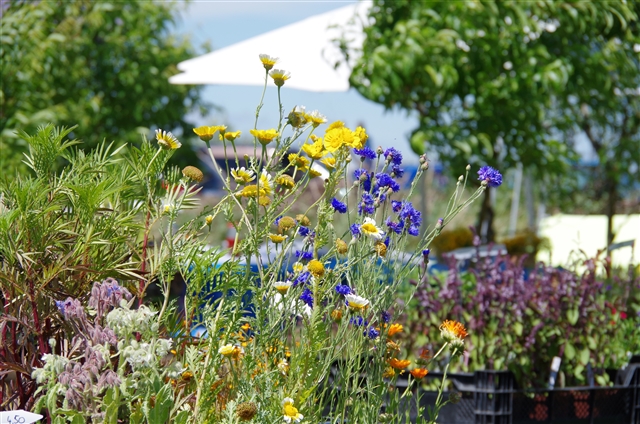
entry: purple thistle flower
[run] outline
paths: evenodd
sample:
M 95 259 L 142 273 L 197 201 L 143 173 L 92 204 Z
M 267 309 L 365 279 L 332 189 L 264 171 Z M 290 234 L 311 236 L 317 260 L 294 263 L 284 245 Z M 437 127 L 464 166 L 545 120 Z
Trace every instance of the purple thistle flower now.
M 310 289 L 305 289 L 299 298 L 301 300 L 310 307 L 313 307 L 313 303 L 314 301 L 312 293 Z
M 380 332 L 373 327 L 369 327 L 368 330 L 366 330 L 364 334 L 369 338 L 372 339 L 376 339 L 380 334 Z
M 299 234 L 304 237 L 308 236 L 310 234 L 310 230 L 309 228 L 304 226 L 300 226 L 298 229 L 298 234 Z
M 497 170 L 489 166 L 482 166 L 478 172 L 478 181 L 486 181 L 490 187 L 499 187 L 502 183 L 502 177 L 501 173 Z
M 386 157 L 387 161 L 391 162 L 396 165 L 401 165 L 402 161 L 402 154 L 394 148 L 393 147 L 388 149 L 384 152 L 384 156 Z
M 331 206 L 338 212 L 343 214 L 347 212 L 347 205 L 344 203 L 335 198 L 333 198 L 331 202 Z
M 350 226 L 350 230 L 352 234 L 353 237 L 357 237 L 361 235 L 360 226 L 357 224 L 355 223 Z
M 361 157 L 361 160 L 370 159 L 374 159 L 377 157 L 376 152 L 369 148 L 369 147 L 366 146 L 362 149 L 353 149 L 353 152 L 357 155 Z
M 351 288 L 347 285 L 344 285 L 340 284 L 335 287 L 335 291 L 339 294 L 344 295 L 351 294 L 352 292 Z

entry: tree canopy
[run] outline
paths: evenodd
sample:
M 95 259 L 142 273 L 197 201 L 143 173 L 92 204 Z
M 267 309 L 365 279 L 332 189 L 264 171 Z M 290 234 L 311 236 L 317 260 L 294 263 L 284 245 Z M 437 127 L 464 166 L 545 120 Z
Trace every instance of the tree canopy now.
M 392 2 L 375 1 L 370 13 L 371 23 L 365 30 L 366 36 L 362 54 L 351 75 L 351 83 L 364 96 L 389 108 L 400 108 L 419 112 L 419 126 L 411 136 L 411 146 L 418 154 L 430 147 L 457 176 L 467 163 L 507 169 L 521 163 L 541 178 L 565 174 L 576 157 L 571 141 L 574 133 L 586 129 L 585 119 L 595 120 L 628 141 L 605 143 L 600 158 L 625 157 L 625 163 L 619 169 L 633 170 L 632 157 L 636 156 L 638 133 L 636 113 L 640 83 L 638 53 L 640 34 L 637 4 L 622 2 L 564 2 L 552 1 L 530 2 L 415 2 L 401 0 Z
M 2 159 L 2 167 L 18 167 L 27 146 L 17 135 L 17 130 L 34 131 L 37 126 L 51 122 L 57 125 L 78 125 L 71 136 L 83 140 L 85 149 L 92 147 L 104 139 L 139 143 L 142 133 L 147 133 L 152 125 L 179 133 L 192 130 L 185 117 L 193 108 L 204 107 L 197 87 L 170 85 L 167 78 L 178 72 L 174 65 L 196 54 L 188 41 L 171 35 L 174 16 L 175 3 L 126 1 L 112 2 L 83 1 L 11 2 L 3 13 L 0 56 L 3 64 L 0 70 L 2 80 L 0 124 Z

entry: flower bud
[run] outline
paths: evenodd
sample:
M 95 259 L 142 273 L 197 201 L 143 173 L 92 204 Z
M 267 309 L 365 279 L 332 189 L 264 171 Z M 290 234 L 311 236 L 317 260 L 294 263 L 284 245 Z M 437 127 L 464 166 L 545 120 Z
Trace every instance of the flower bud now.
M 346 242 L 339 238 L 335 240 L 335 247 L 339 254 L 345 254 L 347 251 L 348 247 L 346 243 Z
M 425 171 L 429 169 L 429 162 L 424 162 L 426 163 L 423 163 L 420 167 L 421 170 Z
M 466 167 L 466 171 L 469 172 L 471 170 L 471 166 L 469 163 Z
M 214 217 L 211 215 L 207 215 L 205 218 L 205 223 L 210 226 L 212 224 Z
M 459 176 L 458 180 L 459 182 L 463 182 L 464 180 L 464 176 L 460 175 L 462 176 Z
M 186 166 L 182 171 L 183 176 L 193 181 L 198 182 L 198 183 L 202 181 L 203 177 L 204 177 L 202 171 L 197 168 L 193 166 Z
M 427 158 L 424 154 L 419 157 L 419 161 L 422 165 L 423 164 L 427 162 Z
M 384 152 L 383 148 L 380 145 L 378 148 L 377 146 L 376 153 L 378 155 L 382 155 Z
M 302 225 L 307 227 L 310 225 L 310 221 L 309 218 L 302 214 L 298 214 L 295 219 Z

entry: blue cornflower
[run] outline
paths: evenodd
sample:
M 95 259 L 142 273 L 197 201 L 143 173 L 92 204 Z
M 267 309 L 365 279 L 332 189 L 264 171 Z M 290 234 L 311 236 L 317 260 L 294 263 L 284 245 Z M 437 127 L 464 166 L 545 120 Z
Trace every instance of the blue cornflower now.
M 308 272 L 303 272 L 294 280 L 293 285 L 295 287 L 302 284 L 303 285 L 307 283 L 310 279 L 312 275 Z
M 403 229 L 404 225 L 403 221 L 397 222 L 392 221 L 390 217 L 389 216 L 385 222 L 385 223 L 389 229 L 397 234 L 401 234 Z
M 351 288 L 347 285 L 344 285 L 340 284 L 335 287 L 336 292 L 339 294 L 344 295 L 351 294 L 352 292 Z
M 350 323 L 355 325 L 358 326 L 366 326 L 368 325 L 368 321 L 366 321 L 363 317 L 359 316 L 354 317 L 350 318 Z
M 413 225 L 414 224 L 410 225 L 408 231 L 407 231 L 409 235 L 414 236 L 418 236 L 420 232 L 419 231 L 419 226 Z
M 380 334 L 380 332 L 373 327 L 369 327 L 368 330 L 366 330 L 364 334 L 371 339 L 376 339 Z
M 335 198 L 333 198 L 331 202 L 332 207 L 338 212 L 341 213 L 346 213 L 347 211 L 347 205 L 344 203 L 340 201 Z
M 392 168 L 392 172 L 394 175 L 394 176 L 398 178 L 402 178 L 404 174 L 405 170 L 398 165 L 393 165 Z
M 314 301 L 312 293 L 310 289 L 305 289 L 299 298 L 301 300 L 310 307 L 313 307 L 313 303 Z
M 367 171 L 363 169 L 356 169 L 354 172 L 354 178 L 361 183 L 365 191 L 370 191 L 371 187 L 371 177 Z
M 304 226 L 300 226 L 298 229 L 298 234 L 299 234 L 304 237 L 308 236 L 310 232 L 310 230 L 308 227 Z
M 374 197 L 369 193 L 363 193 L 362 197 L 362 201 L 358 206 L 358 213 L 361 214 L 363 213 L 372 214 L 375 212 L 374 203 Z
M 296 250 L 295 255 L 298 258 L 304 260 L 309 260 L 313 259 L 313 252 L 301 252 L 300 250 Z
M 482 166 L 478 172 L 478 181 L 486 181 L 490 187 L 499 187 L 502 183 L 502 177 L 501 173 L 497 170 L 489 166 Z
M 422 222 L 421 212 L 416 210 L 413 206 L 411 202 L 404 202 L 402 207 L 399 213 L 399 217 L 403 220 L 407 220 L 408 219 L 410 223 L 419 227 Z
M 353 151 L 356 155 L 360 156 L 362 160 L 367 159 L 374 159 L 377 157 L 376 152 L 369 148 L 369 147 L 365 146 L 364 148 L 360 149 L 353 149 Z
M 428 258 L 430 253 L 430 249 L 425 249 L 422 251 L 423 257 Z
M 393 147 L 388 149 L 383 153 L 388 162 L 389 161 L 396 165 L 401 165 L 402 161 L 402 154 L 394 148 Z
M 390 238 L 391 237 L 387 236 L 384 241 L 385 246 L 388 247 L 389 247 L 390 242 Z
M 376 184 L 375 189 L 378 190 L 382 187 L 387 187 L 391 188 L 394 193 L 400 190 L 399 184 L 389 175 L 385 173 L 377 173 L 376 176 Z
M 402 203 L 401 201 L 393 200 L 391 202 L 392 210 L 397 213 L 402 209 Z
M 391 321 L 391 315 L 389 312 L 385 311 L 384 310 L 381 314 L 381 315 L 383 322 L 388 323 Z
M 361 235 L 360 226 L 357 224 L 355 223 L 350 226 L 350 230 L 352 234 L 353 237 L 357 237 Z

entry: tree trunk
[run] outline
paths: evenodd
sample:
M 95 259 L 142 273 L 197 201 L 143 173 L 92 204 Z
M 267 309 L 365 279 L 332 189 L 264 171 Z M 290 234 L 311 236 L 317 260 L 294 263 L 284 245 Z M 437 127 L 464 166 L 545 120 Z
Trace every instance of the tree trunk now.
M 612 244 L 615 237 L 613 230 L 613 219 L 616 211 L 617 193 L 617 183 L 614 177 L 607 174 L 607 180 L 606 184 L 608 196 L 607 197 L 607 205 L 606 209 L 607 223 L 607 256 L 610 256 L 609 246 Z
M 491 203 L 490 193 L 491 187 L 486 187 L 477 225 L 477 230 L 484 244 L 495 241 L 495 232 L 493 227 L 494 213 Z

